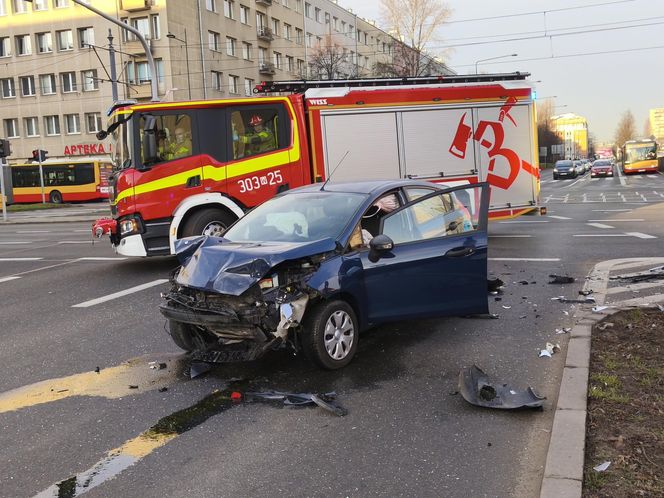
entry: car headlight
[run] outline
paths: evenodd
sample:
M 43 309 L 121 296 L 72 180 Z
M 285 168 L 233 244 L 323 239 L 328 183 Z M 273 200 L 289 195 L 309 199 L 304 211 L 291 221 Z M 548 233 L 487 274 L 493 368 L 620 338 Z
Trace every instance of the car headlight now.
M 123 236 L 127 235 L 141 232 L 141 226 L 140 222 L 137 218 L 131 217 L 133 218 L 128 218 L 121 220 L 119 224 L 120 228 L 120 235 Z
M 554 168 L 553 171 L 555 173 L 559 172 L 558 171 L 557 168 Z

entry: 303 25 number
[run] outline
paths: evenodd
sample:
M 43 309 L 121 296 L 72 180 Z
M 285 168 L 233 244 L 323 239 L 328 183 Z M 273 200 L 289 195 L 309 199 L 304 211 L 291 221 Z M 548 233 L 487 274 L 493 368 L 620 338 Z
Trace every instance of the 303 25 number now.
M 279 169 L 275 171 L 271 171 L 261 176 L 254 176 L 239 180 L 237 182 L 240 188 L 240 193 L 243 193 L 258 190 L 264 186 L 270 186 L 282 184 L 283 179 Z

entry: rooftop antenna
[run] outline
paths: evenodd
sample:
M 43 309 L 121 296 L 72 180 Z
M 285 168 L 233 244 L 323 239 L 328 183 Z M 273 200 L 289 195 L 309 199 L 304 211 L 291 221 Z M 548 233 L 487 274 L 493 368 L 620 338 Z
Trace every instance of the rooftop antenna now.
M 348 154 L 349 154 L 349 150 L 348 149 L 339 162 L 332 171 L 321 187 L 320 191 L 324 191 L 324 188 L 338 168 L 343 162 Z

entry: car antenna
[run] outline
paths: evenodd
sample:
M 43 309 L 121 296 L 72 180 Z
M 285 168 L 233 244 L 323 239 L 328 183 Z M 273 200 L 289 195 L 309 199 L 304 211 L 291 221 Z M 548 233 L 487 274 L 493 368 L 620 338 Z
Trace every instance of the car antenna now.
M 332 171 L 321 187 L 320 191 L 324 191 L 324 188 L 326 185 L 330 180 L 332 176 L 345 159 L 348 154 L 349 154 L 350 150 L 349 151 L 348 149 L 339 162 Z

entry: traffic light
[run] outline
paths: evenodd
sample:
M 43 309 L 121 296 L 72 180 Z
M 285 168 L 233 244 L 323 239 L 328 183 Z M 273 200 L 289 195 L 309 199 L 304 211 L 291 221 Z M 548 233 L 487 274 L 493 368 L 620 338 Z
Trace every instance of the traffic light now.
M 4 139 L 0 139 L 0 158 L 3 157 L 7 157 L 11 155 L 11 150 L 10 143 L 8 140 Z
M 39 149 L 36 149 L 32 151 L 32 157 L 33 161 L 44 162 L 47 158 L 48 151 Z

